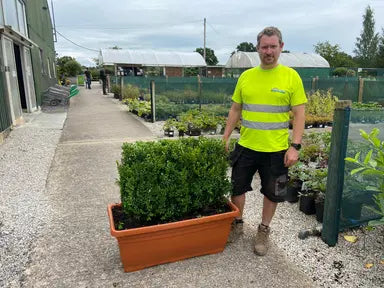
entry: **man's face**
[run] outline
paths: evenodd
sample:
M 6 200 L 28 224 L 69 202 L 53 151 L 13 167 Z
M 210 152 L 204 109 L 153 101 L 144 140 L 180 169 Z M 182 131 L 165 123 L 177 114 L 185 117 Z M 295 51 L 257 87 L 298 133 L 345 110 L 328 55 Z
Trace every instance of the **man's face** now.
M 279 44 L 279 38 L 275 35 L 271 36 L 263 35 L 260 40 L 260 45 L 259 43 L 258 51 L 261 63 L 261 67 L 265 69 L 270 69 L 276 66 L 281 52 L 284 45 L 284 43 Z

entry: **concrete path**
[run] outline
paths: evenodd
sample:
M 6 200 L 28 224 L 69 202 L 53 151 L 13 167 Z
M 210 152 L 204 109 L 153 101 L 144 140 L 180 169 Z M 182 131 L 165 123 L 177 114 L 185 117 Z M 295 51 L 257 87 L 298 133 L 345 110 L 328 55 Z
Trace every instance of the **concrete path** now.
M 152 134 L 143 124 L 125 110 L 110 96 L 102 95 L 100 85 L 93 85 L 91 90 L 82 89 L 78 96 L 72 98 L 62 136 L 56 151 L 47 181 L 46 192 L 46 205 L 49 215 L 41 235 L 33 245 L 29 265 L 22 278 L 21 287 L 184 287 L 313 287 L 309 275 L 305 275 L 283 257 L 283 253 L 273 244 L 267 257 L 258 257 L 253 254 L 251 245 L 253 230 L 246 226 L 246 236 L 236 243 L 227 245 L 223 253 L 194 258 L 174 263 L 162 265 L 131 273 L 123 272 L 116 240 L 110 235 L 106 209 L 108 203 L 119 202 L 119 189 L 115 182 L 117 177 L 116 160 L 120 159 L 122 142 L 153 139 Z

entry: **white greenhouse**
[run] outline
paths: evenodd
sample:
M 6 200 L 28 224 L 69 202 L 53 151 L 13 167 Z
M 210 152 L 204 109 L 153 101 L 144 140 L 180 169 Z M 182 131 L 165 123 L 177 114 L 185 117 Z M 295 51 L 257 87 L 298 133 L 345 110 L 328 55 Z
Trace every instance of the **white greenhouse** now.
M 141 68 L 146 67 L 157 67 L 163 69 L 163 75 L 170 76 L 183 76 L 183 69 L 189 67 L 207 67 L 206 63 L 201 55 L 196 52 L 179 52 L 157 51 L 149 51 L 125 49 L 101 49 L 99 56 L 99 64 L 106 66 L 114 66 L 116 74 L 115 75 L 119 74 L 119 71 L 124 71 L 123 75 L 127 75 L 128 70 L 128 76 L 131 70 L 134 75 L 139 75 Z
M 321 55 L 310 53 L 312 54 L 304 53 L 294 52 L 292 53 L 281 53 L 279 59 L 279 63 L 290 67 L 301 68 L 329 68 L 330 66 L 328 62 Z M 256 52 L 246 52 L 238 51 L 232 55 L 226 63 L 225 68 L 249 68 L 257 66 L 260 64 L 259 54 Z

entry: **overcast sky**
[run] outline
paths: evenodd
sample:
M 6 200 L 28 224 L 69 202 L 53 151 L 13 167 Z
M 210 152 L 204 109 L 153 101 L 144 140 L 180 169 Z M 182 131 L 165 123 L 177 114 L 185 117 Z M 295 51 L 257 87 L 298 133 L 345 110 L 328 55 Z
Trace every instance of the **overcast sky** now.
M 191 52 L 204 45 L 204 18 L 206 18 L 206 46 L 214 50 L 220 64 L 224 64 L 240 42 L 255 42 L 257 34 L 266 26 L 277 26 L 283 33 L 284 49 L 293 52 L 301 52 L 314 53 L 313 46 L 319 42 L 329 41 L 333 45 L 338 44 L 344 52 L 353 55 L 356 39 L 360 35 L 362 28 L 362 17 L 368 4 L 374 11 L 376 32 L 382 33 L 384 26 L 384 0 L 254 0 L 203 0 L 88 0 L 84 1 L 74 0 L 53 0 L 55 22 L 57 31 L 73 42 L 90 50 L 78 47 L 57 34 L 56 50 L 59 56 L 72 56 L 84 66 L 94 66 L 93 58 L 97 57 L 99 49 L 115 46 L 128 49 L 152 50 Z

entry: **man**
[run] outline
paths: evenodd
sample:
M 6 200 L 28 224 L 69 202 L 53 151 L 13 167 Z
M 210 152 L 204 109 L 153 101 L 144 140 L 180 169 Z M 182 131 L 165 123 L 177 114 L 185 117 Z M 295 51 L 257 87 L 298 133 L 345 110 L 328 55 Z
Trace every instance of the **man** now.
M 87 67 L 86 70 L 84 73 L 85 74 L 86 88 L 91 89 L 91 74 L 89 70 L 88 69 Z
M 232 180 L 233 188 L 231 201 L 240 209 L 240 216 L 233 222 L 231 236 L 235 240 L 242 232 L 243 222 L 242 218 L 245 201 L 245 193 L 252 190 L 251 184 L 254 174 L 258 171 L 261 181 L 261 192 L 264 196 L 263 200 L 262 219 L 255 238 L 254 251 L 257 255 L 263 256 L 267 253 L 270 230 L 269 226 L 274 215 L 278 203 L 284 201 L 284 196 L 288 179 L 288 167 L 294 165 L 298 160 L 305 120 L 305 109 L 306 97 L 302 82 L 296 71 L 288 67 L 278 64 L 278 60 L 284 45 L 280 31 L 274 27 L 267 27 L 258 34 L 256 47 L 260 57 L 260 65 L 244 72 L 239 78 L 232 98 L 233 102 L 229 113 L 225 131 L 223 137 L 228 152 L 230 136 L 238 121 L 242 119 L 240 137 L 235 149 L 231 154 L 232 168 Z M 294 114 L 291 144 L 289 146 L 289 109 Z
M 102 80 L 102 85 L 103 95 L 107 95 L 106 90 L 106 84 L 107 86 L 106 80 L 106 76 L 104 68 L 101 68 L 100 71 L 100 75 L 99 75 L 101 82 Z

